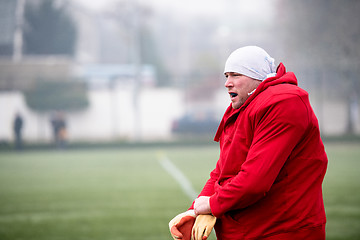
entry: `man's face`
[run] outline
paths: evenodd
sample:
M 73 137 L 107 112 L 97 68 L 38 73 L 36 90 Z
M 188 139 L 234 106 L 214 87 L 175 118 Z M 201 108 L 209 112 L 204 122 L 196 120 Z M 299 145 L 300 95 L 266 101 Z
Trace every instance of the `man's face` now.
M 225 87 L 228 89 L 228 93 L 229 93 L 233 108 L 236 109 L 240 108 L 249 97 L 248 93 L 252 92 L 261 82 L 261 81 L 254 79 L 238 73 L 232 72 L 228 72 L 224 74 L 227 79 L 225 83 Z

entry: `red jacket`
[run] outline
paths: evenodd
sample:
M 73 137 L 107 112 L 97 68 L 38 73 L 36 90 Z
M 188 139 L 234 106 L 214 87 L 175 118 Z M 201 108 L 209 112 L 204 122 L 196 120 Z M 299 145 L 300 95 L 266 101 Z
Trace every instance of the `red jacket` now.
M 218 239 L 269 239 L 314 240 L 325 239 L 325 226 L 326 220 L 322 195 L 322 184 L 327 166 L 327 158 L 322 141 L 320 137 L 318 122 L 310 105 L 307 92 L 298 87 L 295 75 L 291 72 L 286 72 L 284 65 L 280 63 L 276 76 L 264 80 L 244 104 L 238 109 L 233 109 L 230 105 L 225 113 L 215 136 L 215 141 L 220 141 L 220 156 L 215 169 L 211 173 L 209 178 L 199 196 L 210 196 L 210 205 L 213 215 L 218 218 L 215 228 Z

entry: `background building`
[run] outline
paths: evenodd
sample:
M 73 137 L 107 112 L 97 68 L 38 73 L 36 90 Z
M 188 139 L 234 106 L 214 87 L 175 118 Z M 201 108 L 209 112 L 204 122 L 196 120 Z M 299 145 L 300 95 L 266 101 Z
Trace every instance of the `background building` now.
M 299 85 L 310 93 L 310 98 L 324 135 L 360 134 L 358 94 L 360 89 L 359 72 L 359 53 L 357 49 L 360 31 L 358 25 L 352 23 L 359 19 L 358 11 L 360 7 L 358 1 L 349 1 L 338 6 L 337 1 L 295 1 L 279 0 L 250 2 L 244 1 L 206 2 L 206 9 L 200 1 L 190 7 L 184 2 L 173 4 L 156 0 L 146 1 L 117 0 L 100 2 L 55 0 L 0 0 L 0 106 L 2 110 L 0 117 L 0 141 L 12 141 L 13 136 L 11 128 L 13 117 L 17 111 L 22 112 L 25 120 L 24 137 L 26 141 L 47 142 L 52 140 L 50 119 L 54 111 L 39 112 L 28 107 L 24 93 L 35 86 L 37 81 L 79 81 L 86 84 L 89 105 L 83 109 L 75 111 L 65 111 L 69 131 L 68 136 L 70 141 L 157 140 L 168 140 L 174 137 L 172 130 L 174 123 L 186 117 L 203 121 L 219 121 L 229 103 L 222 74 L 223 65 L 229 53 L 240 46 L 249 45 L 260 45 L 276 58 L 276 63 L 284 62 L 288 71 L 294 71 L 299 81 Z M 217 130 L 211 129 L 210 134 Z M 34 24 L 40 20 L 41 24 Z

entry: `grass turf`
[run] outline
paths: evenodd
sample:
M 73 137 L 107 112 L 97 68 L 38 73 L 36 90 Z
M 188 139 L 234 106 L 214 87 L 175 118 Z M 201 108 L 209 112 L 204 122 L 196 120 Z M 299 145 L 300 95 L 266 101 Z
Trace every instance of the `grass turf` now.
M 85 151 L 81 150 L 63 151 L 32 151 L 20 153 L 0 152 L 0 240 L 25 239 L 49 240 L 62 239 L 99 239 L 103 240 L 118 239 L 170 239 L 167 224 L 172 217 L 188 208 L 190 201 L 169 174 L 163 170 L 158 161 L 158 148 L 151 148 L 135 149 Z M 332 144 L 326 145 L 329 158 L 329 166 L 324 185 L 324 198 L 328 220 L 327 229 L 327 239 L 360 239 L 360 176 L 357 172 L 360 166 L 360 150 L 357 144 Z M 191 181 L 198 192 L 207 179 L 210 171 L 215 165 L 219 153 L 216 145 L 197 148 L 187 147 L 170 147 L 162 150 L 168 157 Z M 215 239 L 213 233 L 211 239 Z

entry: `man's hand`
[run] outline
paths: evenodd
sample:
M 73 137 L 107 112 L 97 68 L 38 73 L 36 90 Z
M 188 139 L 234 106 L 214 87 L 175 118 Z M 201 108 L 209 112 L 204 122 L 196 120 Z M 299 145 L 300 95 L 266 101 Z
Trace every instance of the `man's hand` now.
M 187 212 L 181 213 L 176 216 L 169 222 L 169 226 L 170 232 L 174 240 L 180 239 L 189 240 L 192 228 L 195 221 L 195 217 L 196 217 L 194 210 L 188 210 Z
M 196 220 L 192 229 L 191 240 L 206 240 L 210 234 L 216 222 L 216 217 L 215 217 L 212 215 L 200 215 L 196 217 Z
M 196 215 L 205 214 L 211 214 L 211 210 L 209 201 L 210 197 L 205 196 L 201 196 L 195 200 L 194 206 L 194 210 Z

